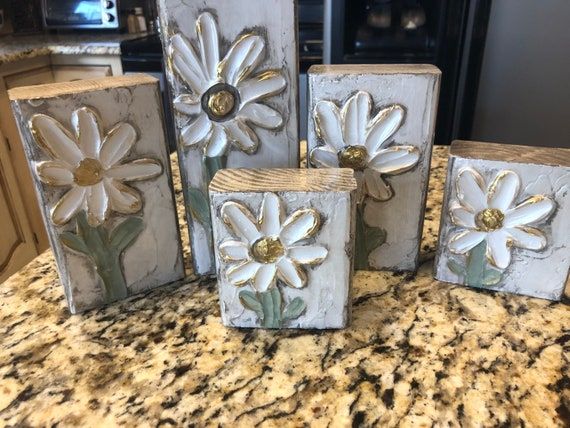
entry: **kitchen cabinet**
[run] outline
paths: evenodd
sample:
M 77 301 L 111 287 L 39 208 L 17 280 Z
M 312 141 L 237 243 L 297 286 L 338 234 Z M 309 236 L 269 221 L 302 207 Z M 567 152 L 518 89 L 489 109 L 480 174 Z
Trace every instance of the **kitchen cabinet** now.
M 3 225 L 0 229 L 0 283 L 10 275 L 15 272 L 41 252 L 48 248 L 49 244 L 43 221 L 34 190 L 32 179 L 21 140 L 12 112 L 8 96 L 8 90 L 18 87 L 50 83 L 99 78 L 122 74 L 121 60 L 119 56 L 105 55 L 43 55 L 0 65 L 0 164 L 2 168 L 0 172 L 0 221 Z

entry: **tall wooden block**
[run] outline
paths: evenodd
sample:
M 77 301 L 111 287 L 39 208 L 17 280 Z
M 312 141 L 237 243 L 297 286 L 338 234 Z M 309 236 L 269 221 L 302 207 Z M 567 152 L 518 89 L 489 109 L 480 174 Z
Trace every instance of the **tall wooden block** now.
M 225 325 L 235 327 L 290 328 L 342 328 L 347 326 L 350 315 L 355 196 L 356 182 L 350 169 L 313 170 L 299 169 L 240 169 L 219 171 L 210 185 L 214 235 L 222 320 Z
M 441 73 L 436 67 L 425 65 L 340 65 L 336 66 L 313 66 L 309 72 L 309 128 L 308 132 L 309 166 L 318 168 L 341 167 L 354 168 L 359 184 L 359 194 L 357 200 L 356 269 L 417 270 L 425 206 Z
M 14 89 L 9 93 L 35 183 L 38 198 L 70 310 L 73 314 L 184 278 L 182 254 L 158 84 L 157 79 L 142 75 L 54 84 Z
M 486 289 L 509 292 L 553 300 L 561 299 L 568 280 L 570 264 L 570 150 L 532 147 L 461 141 L 452 143 L 435 269 L 436 279 L 443 281 Z
M 181 173 L 184 188 L 194 267 L 197 274 L 209 274 L 215 271 L 207 193 L 208 184 L 218 169 L 225 168 L 261 168 L 298 167 L 298 59 L 296 9 L 296 0 L 206 0 L 202 1 L 174 0 L 158 0 L 164 50 L 167 55 L 167 73 L 171 89 L 175 113 Z

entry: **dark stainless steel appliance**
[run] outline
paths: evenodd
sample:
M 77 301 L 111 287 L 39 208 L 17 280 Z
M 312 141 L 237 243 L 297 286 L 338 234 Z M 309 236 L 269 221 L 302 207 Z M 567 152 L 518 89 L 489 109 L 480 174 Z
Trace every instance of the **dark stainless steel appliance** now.
M 479 78 L 490 10 L 491 0 L 325 0 L 325 45 L 324 52 L 325 62 L 336 64 L 343 63 L 363 64 L 386 63 L 427 63 L 436 65 L 443 71 L 436 134 L 436 144 L 448 144 L 454 139 L 466 139 L 470 137 Z
M 119 20 L 117 0 L 42 0 L 43 21 L 45 28 L 52 29 L 115 29 L 119 28 Z

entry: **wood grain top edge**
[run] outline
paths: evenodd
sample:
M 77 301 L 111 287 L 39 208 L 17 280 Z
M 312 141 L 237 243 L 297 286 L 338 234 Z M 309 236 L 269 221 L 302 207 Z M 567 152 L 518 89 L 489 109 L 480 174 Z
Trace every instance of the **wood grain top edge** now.
M 340 65 L 315 65 L 311 66 L 308 72 L 310 76 L 348 74 L 346 75 L 359 74 L 421 74 L 441 75 L 441 70 L 435 66 L 430 64 L 344 64 Z
M 122 76 L 114 76 L 97 79 L 68 82 L 53 83 L 15 88 L 8 91 L 9 98 L 13 101 L 22 100 L 52 98 L 70 94 L 91 92 L 116 88 L 128 87 L 158 83 L 157 79 L 149 75 L 140 73 L 142 74 L 133 74 Z
M 220 170 L 215 176 L 209 186 L 210 192 L 219 193 L 250 192 L 274 192 L 287 191 L 310 192 L 350 192 L 357 189 L 357 183 L 352 169 L 334 169 L 228 169 Z
M 531 164 L 565 167 L 570 167 L 570 149 L 526 146 L 472 141 L 457 140 L 452 143 L 450 151 L 450 156 L 471 159 L 477 159 L 508 162 L 512 163 Z

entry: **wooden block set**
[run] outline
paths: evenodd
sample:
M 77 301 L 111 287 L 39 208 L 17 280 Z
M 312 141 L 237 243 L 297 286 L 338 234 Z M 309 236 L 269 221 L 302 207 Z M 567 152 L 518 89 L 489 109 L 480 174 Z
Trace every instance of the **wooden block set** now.
M 313 66 L 309 74 L 308 169 L 299 169 L 296 1 L 159 0 L 159 8 L 168 79 L 174 108 L 179 161 L 195 274 L 217 275 L 222 322 L 231 327 L 342 329 L 350 324 L 352 275 L 354 269 L 416 271 L 418 264 L 441 75 L 434 65 L 404 65 Z M 64 291 L 73 314 L 185 278 L 166 138 L 157 80 L 143 75 L 21 88 L 10 92 Z M 562 297 L 570 266 L 570 151 L 456 141 L 452 146 L 434 275 L 441 281 L 556 300 Z

